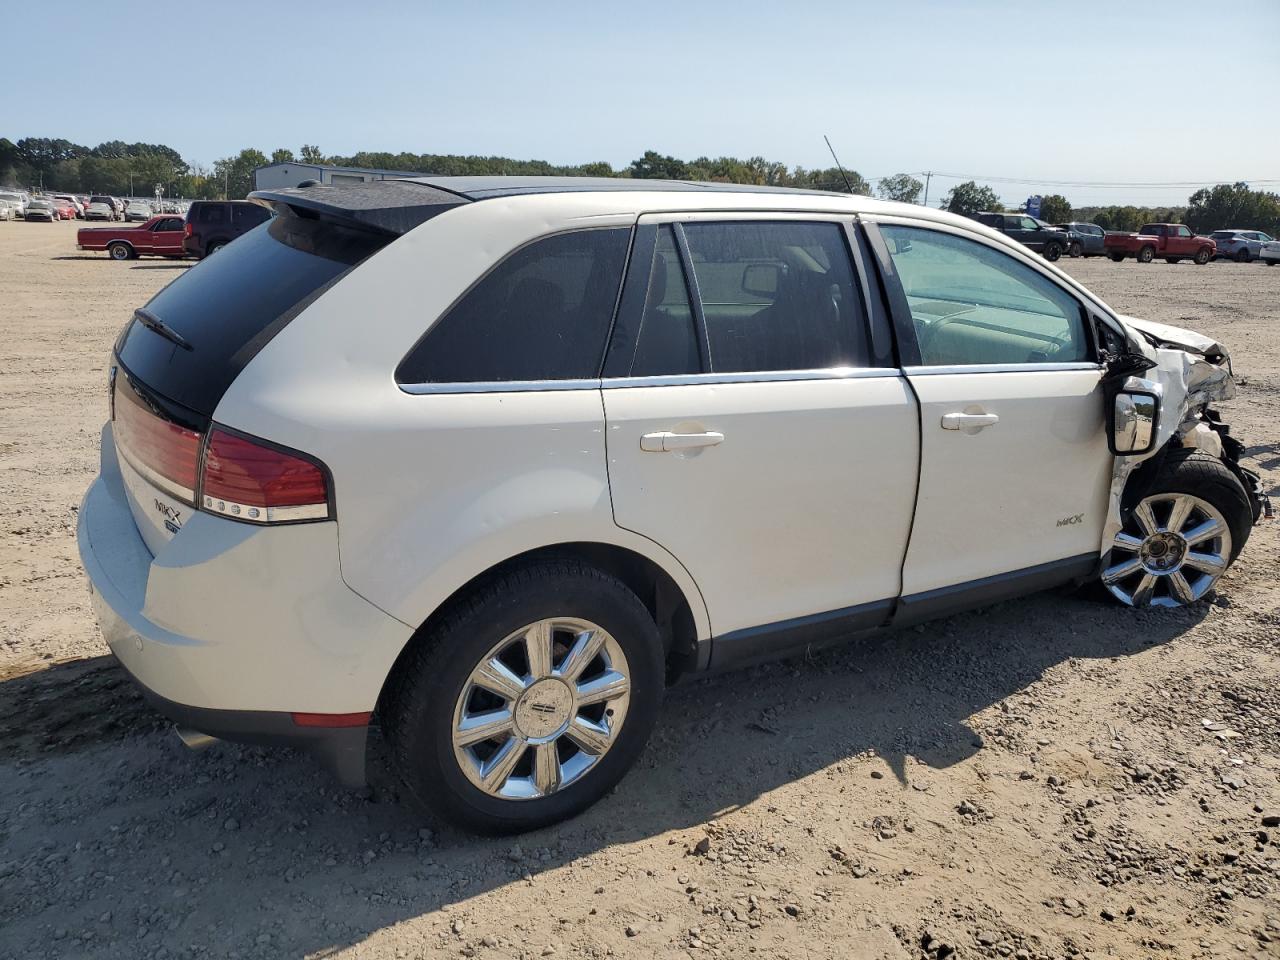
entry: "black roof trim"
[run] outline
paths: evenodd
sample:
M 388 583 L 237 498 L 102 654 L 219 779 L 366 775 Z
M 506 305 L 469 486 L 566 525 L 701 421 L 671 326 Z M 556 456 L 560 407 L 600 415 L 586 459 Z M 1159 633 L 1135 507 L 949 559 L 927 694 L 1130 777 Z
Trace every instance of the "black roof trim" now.
M 281 203 L 288 206 L 301 216 L 324 216 L 393 235 L 401 235 L 445 211 L 470 202 L 469 198 L 447 189 L 413 180 L 380 180 L 361 183 L 332 185 L 315 184 L 310 186 L 250 192 L 248 199 L 267 208 Z
M 848 195 L 829 191 L 705 181 L 692 181 L 606 177 L 528 176 L 431 176 L 427 175 L 396 182 L 408 182 L 446 190 L 472 200 L 479 200 L 507 196 L 548 193 L 644 191 L 752 193 L 833 197 Z

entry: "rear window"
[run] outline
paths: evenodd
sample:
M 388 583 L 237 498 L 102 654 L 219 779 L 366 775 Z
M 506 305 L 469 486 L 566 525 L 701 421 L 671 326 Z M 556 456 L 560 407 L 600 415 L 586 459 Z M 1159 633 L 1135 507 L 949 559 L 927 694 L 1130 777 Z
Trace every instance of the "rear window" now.
M 1164 232 L 1162 227 L 1158 225 L 1146 225 L 1139 231 L 1140 235 L 1157 236 L 1163 235 Z
M 151 299 L 145 308 L 192 345 L 191 351 L 180 349 L 160 334 L 135 321 L 130 324 L 118 348 L 119 361 L 136 378 L 162 396 L 206 417 L 211 415 L 226 389 L 254 355 L 321 291 L 355 265 L 381 248 L 393 238 L 320 220 L 302 219 L 286 212 L 240 237 L 214 256 L 201 261 Z

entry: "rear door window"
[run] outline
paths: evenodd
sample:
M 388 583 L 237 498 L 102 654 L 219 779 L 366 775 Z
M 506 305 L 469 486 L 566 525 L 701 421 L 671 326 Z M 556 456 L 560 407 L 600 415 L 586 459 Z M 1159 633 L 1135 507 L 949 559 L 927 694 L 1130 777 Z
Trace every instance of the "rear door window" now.
M 202 224 L 214 225 L 225 224 L 227 217 L 227 211 L 225 206 L 221 204 L 207 204 L 199 208 L 198 213 L 198 222 Z
M 206 417 L 211 415 L 225 390 L 260 349 L 329 284 L 386 244 L 392 238 L 320 220 L 305 220 L 285 212 L 269 224 L 245 234 L 213 257 L 203 260 L 155 295 L 146 305 L 146 309 L 192 345 L 186 351 L 135 320 L 128 327 L 118 346 L 118 359 L 130 373 L 160 395 Z
M 234 204 L 232 208 L 232 222 L 235 227 L 242 230 L 250 229 L 265 220 L 270 215 L 264 208 L 256 204 Z
M 583 230 L 549 236 L 524 246 L 508 256 L 470 289 L 427 333 L 400 364 L 395 377 L 400 384 L 508 383 L 518 381 L 559 381 L 597 378 L 617 299 L 631 235 L 630 227 Z
M 694 315 L 686 279 L 671 225 L 660 227 L 658 236 L 636 348 L 630 372 L 632 376 L 655 376 L 690 374 L 702 372 Z
M 684 224 L 696 289 L 707 332 L 711 372 L 788 371 L 868 366 L 869 358 L 867 320 L 841 224 L 831 222 L 753 221 L 721 223 L 696 222 Z

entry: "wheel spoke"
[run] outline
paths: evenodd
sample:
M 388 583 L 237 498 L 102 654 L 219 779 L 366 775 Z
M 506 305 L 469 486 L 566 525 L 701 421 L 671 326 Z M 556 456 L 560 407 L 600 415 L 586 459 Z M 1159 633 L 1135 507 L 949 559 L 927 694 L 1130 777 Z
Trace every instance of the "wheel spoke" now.
M 1148 605 L 1153 595 L 1158 579 L 1154 574 L 1145 573 L 1132 595 L 1131 601 L 1133 605 L 1139 607 Z
M 513 729 L 513 716 L 509 710 L 503 709 L 463 717 L 454 733 L 454 742 L 457 746 L 466 747 L 510 733 Z
M 473 683 L 509 701 L 517 699 L 523 692 L 526 686 L 525 681 L 494 656 L 481 665 L 472 675 Z
M 1142 538 L 1134 536 L 1121 530 L 1115 536 L 1113 542 L 1113 546 L 1136 553 L 1140 549 L 1142 542 Z
M 629 681 L 626 676 L 616 671 L 607 671 L 598 677 L 584 683 L 576 684 L 576 696 L 579 707 L 586 706 L 614 699 L 629 691 Z
M 1220 520 L 1211 517 L 1184 533 L 1184 538 L 1189 546 L 1193 546 L 1206 540 L 1213 539 L 1221 535 L 1225 530 L 1225 525 Z
M 1146 535 L 1153 535 L 1161 530 L 1156 520 L 1150 502 L 1142 501 L 1134 508 L 1133 515 L 1139 526 Z
M 558 789 L 561 779 L 561 768 L 555 741 L 536 745 L 534 760 L 534 780 L 539 793 L 544 796 L 551 794 Z
M 565 733 L 571 740 L 586 753 L 597 756 L 603 755 L 609 748 L 612 738 L 612 733 L 606 725 L 599 724 L 580 716 L 575 716 Z
M 1142 569 L 1142 562 L 1136 555 L 1127 560 L 1107 568 L 1102 572 L 1102 581 L 1107 584 L 1114 584 L 1136 573 Z
M 486 789 L 492 792 L 497 792 L 507 780 L 529 746 L 525 740 L 512 736 L 484 764 L 480 775 Z
M 577 636 L 574 643 L 561 664 L 558 673 L 567 680 L 574 681 L 599 653 L 606 640 L 606 634 L 601 630 L 592 629 L 580 632 Z
M 1168 577 L 1171 595 L 1183 604 L 1189 604 L 1194 602 L 1196 598 L 1190 585 L 1183 573 L 1179 570 L 1171 573 Z
M 551 621 L 540 621 L 529 628 L 524 639 L 531 677 L 534 681 L 552 675 L 553 663 L 552 647 L 553 637 Z
M 1225 560 L 1221 555 L 1191 551 L 1185 557 L 1184 564 L 1211 576 L 1217 577 L 1224 573 L 1227 565 Z
M 1195 500 L 1188 496 L 1179 496 L 1173 501 L 1166 529 L 1177 534 L 1186 523 L 1195 507 Z

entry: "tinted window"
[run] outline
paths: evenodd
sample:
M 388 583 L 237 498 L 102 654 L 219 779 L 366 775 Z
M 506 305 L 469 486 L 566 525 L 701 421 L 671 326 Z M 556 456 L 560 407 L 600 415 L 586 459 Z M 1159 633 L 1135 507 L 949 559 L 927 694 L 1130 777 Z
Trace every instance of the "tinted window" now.
M 868 365 L 866 318 L 855 283 L 842 227 L 835 223 L 771 222 L 743 222 L 735 223 L 691 223 L 684 226 L 709 343 L 710 369 L 715 373 L 817 369 Z
M 233 225 L 241 229 L 249 229 L 268 218 L 268 213 L 266 209 L 256 204 L 236 204 L 232 206 Z
M 158 222 L 154 229 L 159 232 L 176 231 L 181 231 L 184 225 L 182 220 L 177 218 L 167 218 Z
M 198 208 L 198 222 L 204 224 L 209 224 L 213 225 L 225 223 L 227 211 L 225 206 L 221 204 L 207 204 Z
M 1140 235 L 1159 236 L 1163 235 L 1164 233 L 1163 227 L 1156 225 L 1146 225 L 1139 231 Z
M 192 351 L 179 350 L 165 338 L 134 321 L 119 347 L 120 362 L 135 376 L 161 395 L 207 417 L 239 371 L 324 286 L 387 243 L 386 237 L 284 214 L 243 236 L 211 258 L 205 259 L 160 291 L 145 308 L 191 343 Z
M 1091 352 L 1079 302 L 1047 278 L 999 250 L 958 236 L 914 227 L 881 226 L 910 307 L 924 365 L 1069 362 L 1089 360 Z
M 688 288 L 671 226 L 661 228 L 658 236 L 635 353 L 630 372 L 632 376 L 651 376 L 701 373 L 701 364 Z
M 1004 225 L 1006 230 L 1016 230 L 1021 229 L 1021 217 L 1007 216 L 1002 219 L 1004 219 Z
M 459 383 L 587 379 L 597 377 L 621 279 L 631 231 L 625 228 L 580 231 L 552 236 L 527 245 L 507 257 L 457 302 L 431 329 L 400 365 L 396 375 L 399 383 Z

